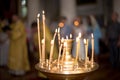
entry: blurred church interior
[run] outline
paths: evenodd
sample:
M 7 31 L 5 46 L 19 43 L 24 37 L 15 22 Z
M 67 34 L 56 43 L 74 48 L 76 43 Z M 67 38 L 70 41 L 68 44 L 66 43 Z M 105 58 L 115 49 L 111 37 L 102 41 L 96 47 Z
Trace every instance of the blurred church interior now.
M 89 15 L 95 15 L 97 20 L 98 21 L 103 33 L 104 34 L 105 28 L 107 24 L 108 26 L 108 21 L 109 21 L 111 17 L 110 17 L 113 11 L 117 12 L 118 14 L 120 16 L 120 0 L 0 0 L 0 16 L 5 16 L 5 18 L 10 19 L 13 14 L 17 14 L 24 22 L 25 26 L 29 33 L 29 30 L 33 21 L 36 21 L 37 15 L 38 13 L 42 13 L 42 9 L 43 10 L 45 11 L 46 19 L 46 24 L 49 26 L 52 22 L 53 21 L 60 16 L 65 16 L 68 20 L 68 24 L 70 24 L 76 16 L 80 16 L 85 17 Z M 120 70 L 112 69 L 111 66 L 109 59 L 109 51 L 107 47 L 101 44 L 105 41 L 103 40 L 102 39 L 100 46 L 100 54 L 98 63 L 100 64 L 99 69 L 92 73 L 88 75 L 86 79 L 84 80 L 120 80 Z M 29 54 L 29 59 L 31 67 L 31 70 L 26 74 L 22 76 L 14 76 L 9 74 L 8 72 L 8 68 L 6 67 L 1 66 L 0 69 L 0 80 L 39 80 L 49 80 L 47 79 L 43 79 L 38 76 L 38 72 L 35 68 L 36 60 L 31 58 L 33 57 L 30 55 Z M 31 35 L 27 33 L 28 37 Z M 118 19 L 120 22 L 120 17 L 119 17 Z M 106 37 L 105 36 L 105 35 L 102 36 Z

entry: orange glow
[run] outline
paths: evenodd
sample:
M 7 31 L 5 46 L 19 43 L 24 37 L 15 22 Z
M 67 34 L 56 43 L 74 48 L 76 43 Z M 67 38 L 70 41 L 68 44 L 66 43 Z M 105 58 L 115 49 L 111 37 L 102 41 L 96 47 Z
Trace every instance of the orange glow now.
M 62 22 L 61 22 L 57 25 L 60 27 L 64 27 L 64 23 Z

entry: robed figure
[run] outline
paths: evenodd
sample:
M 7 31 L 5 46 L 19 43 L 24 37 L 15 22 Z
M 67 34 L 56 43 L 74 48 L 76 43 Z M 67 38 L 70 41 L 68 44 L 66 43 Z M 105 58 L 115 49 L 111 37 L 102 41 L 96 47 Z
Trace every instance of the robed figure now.
M 11 26 L 12 32 L 11 30 L 10 41 L 10 48 L 9 53 L 10 51 L 9 55 L 8 64 L 8 68 L 9 68 L 11 73 L 17 75 L 22 75 L 31 68 L 29 66 L 28 56 L 27 49 L 26 40 L 26 36 L 25 27 L 23 23 L 19 20 L 18 16 L 15 15 L 12 17 L 13 23 Z

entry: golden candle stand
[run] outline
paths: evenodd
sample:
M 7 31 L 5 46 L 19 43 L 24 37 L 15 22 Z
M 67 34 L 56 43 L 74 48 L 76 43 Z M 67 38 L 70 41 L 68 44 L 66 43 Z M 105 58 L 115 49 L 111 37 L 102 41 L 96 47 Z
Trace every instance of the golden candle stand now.
M 37 64 L 35 66 L 36 69 L 45 75 L 50 79 L 48 80 L 76 80 L 74 79 L 78 80 L 82 80 L 90 73 L 96 70 L 97 68 L 98 70 L 99 65 L 97 63 L 90 60 L 89 59 L 88 57 L 87 62 L 86 64 L 85 61 L 86 60 L 79 60 L 73 57 L 72 58 L 71 51 L 72 47 L 73 39 L 64 39 L 63 43 L 61 40 L 61 44 L 63 44 L 62 50 L 62 54 L 60 54 L 58 59 L 52 60 L 50 60 L 46 59 L 42 61 L 41 59 L 40 62 Z

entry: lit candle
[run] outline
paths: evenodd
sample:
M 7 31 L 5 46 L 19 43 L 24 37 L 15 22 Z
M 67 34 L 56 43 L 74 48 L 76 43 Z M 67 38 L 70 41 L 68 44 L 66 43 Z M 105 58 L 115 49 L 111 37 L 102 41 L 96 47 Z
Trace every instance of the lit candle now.
M 81 39 L 81 33 L 79 33 L 78 37 Z
M 58 59 L 58 63 L 59 63 L 61 55 L 61 53 L 63 45 L 62 43 L 64 42 L 64 38 L 61 39 L 61 44 L 59 48 L 59 52 Z
M 58 37 L 59 47 L 60 45 L 60 28 L 58 28 Z
M 78 60 L 79 54 L 79 50 L 80 44 L 79 43 L 79 39 L 80 38 L 76 37 L 76 46 L 77 44 L 76 49 L 76 62 Z
M 60 33 L 60 28 L 58 28 L 58 33 Z
M 72 39 L 72 34 L 70 34 L 70 39 Z
M 94 38 L 93 33 L 91 34 L 92 40 L 91 38 L 92 50 L 91 61 L 93 65 L 94 57 Z
M 45 58 L 45 53 L 44 42 L 45 42 L 43 38 L 42 40 L 42 59 L 44 62 Z
M 79 61 L 81 59 L 81 55 L 80 57 L 81 51 L 81 33 L 79 33 L 78 36 L 79 40 L 78 45 L 79 43 L 78 47 L 79 51 Z
M 53 39 L 54 41 L 57 33 L 57 30 L 56 28 Z
M 67 41 L 68 40 L 68 36 L 66 36 Z
M 85 67 L 87 65 L 87 61 L 88 49 L 88 40 L 84 39 L 85 49 Z
M 45 54 L 45 40 L 46 42 L 45 35 L 45 13 L 46 12 L 42 11 L 42 15 L 43 27 L 43 33 L 44 45 L 43 43 L 44 47 L 44 56 Z
M 40 60 L 39 58 L 40 62 L 42 58 L 41 57 L 41 47 L 40 34 L 40 26 L 39 22 L 40 24 L 39 17 L 40 19 L 40 14 L 37 15 L 37 20 L 38 32 L 38 38 L 39 50 L 39 56 Z
M 53 55 L 54 44 L 54 40 L 51 40 L 51 44 L 50 55 L 50 59 L 49 57 L 51 63 Z
M 88 55 L 88 39 L 86 39 L 87 50 L 85 51 L 87 51 L 87 55 Z M 87 59 L 89 59 L 88 56 L 87 57 Z

